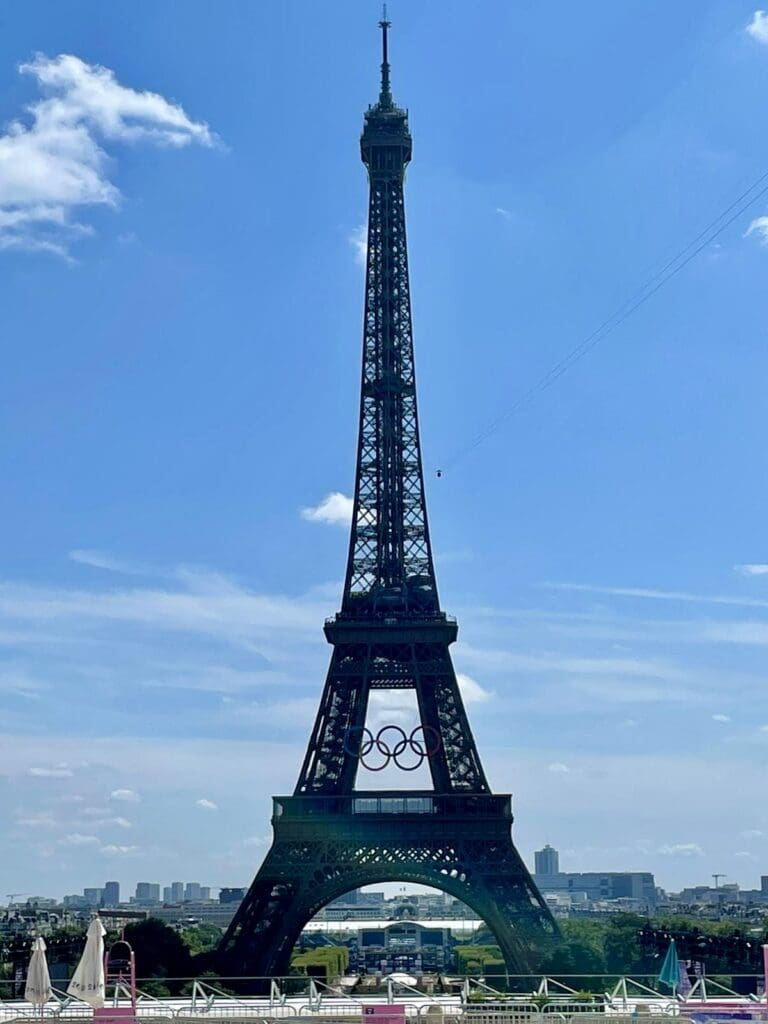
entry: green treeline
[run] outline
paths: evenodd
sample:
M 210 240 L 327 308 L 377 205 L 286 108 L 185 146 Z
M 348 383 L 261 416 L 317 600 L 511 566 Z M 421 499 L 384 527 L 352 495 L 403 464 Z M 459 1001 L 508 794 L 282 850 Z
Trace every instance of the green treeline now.
M 291 967 L 293 971 L 326 981 L 344 975 L 349 965 L 349 952 L 346 946 L 323 946 L 301 953 L 294 954 L 291 960 Z

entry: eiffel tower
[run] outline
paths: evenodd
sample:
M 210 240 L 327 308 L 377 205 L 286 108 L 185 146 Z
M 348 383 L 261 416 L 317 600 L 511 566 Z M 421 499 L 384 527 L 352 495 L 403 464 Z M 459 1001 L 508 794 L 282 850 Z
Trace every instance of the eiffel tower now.
M 413 150 L 406 112 L 393 102 L 387 49 L 389 21 L 381 21 L 383 52 L 379 100 L 366 111 L 360 151 L 370 182 L 361 398 L 355 494 L 347 570 L 340 613 L 325 623 L 325 636 L 333 648 L 329 671 L 308 748 L 293 795 L 274 797 L 273 844 L 220 945 L 219 964 L 231 976 L 269 977 L 288 974 L 291 951 L 307 921 L 329 902 L 356 887 L 391 881 L 419 883 L 450 893 L 472 908 L 494 933 L 510 972 L 526 973 L 556 932 L 555 923 L 511 839 L 511 796 L 491 793 L 465 712 L 449 650 L 457 635 L 457 625 L 440 608 L 428 527 L 418 424 L 404 202 L 404 175 Z M 398 725 L 386 725 L 375 733 L 365 725 L 371 691 L 414 690 L 421 724 L 408 733 Z M 433 789 L 360 791 L 355 786 L 359 768 L 413 769 L 428 764 Z

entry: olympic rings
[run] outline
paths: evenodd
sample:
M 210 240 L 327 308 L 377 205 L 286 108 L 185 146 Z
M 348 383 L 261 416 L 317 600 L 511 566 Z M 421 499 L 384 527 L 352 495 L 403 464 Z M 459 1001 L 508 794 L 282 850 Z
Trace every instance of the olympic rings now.
M 389 724 L 380 728 L 375 737 L 367 727 L 351 726 L 345 731 L 343 742 L 344 751 L 350 756 L 358 758 L 361 765 L 369 771 L 381 771 L 391 763 L 402 771 L 413 771 L 419 768 L 425 760 L 433 756 L 441 747 L 442 743 L 440 735 L 433 727 L 426 725 L 416 726 L 409 735 L 398 725 Z M 380 763 L 371 763 L 366 758 L 374 751 L 382 759 Z M 386 735 L 393 732 L 400 736 L 390 744 Z M 418 733 L 422 734 L 421 738 L 417 738 Z

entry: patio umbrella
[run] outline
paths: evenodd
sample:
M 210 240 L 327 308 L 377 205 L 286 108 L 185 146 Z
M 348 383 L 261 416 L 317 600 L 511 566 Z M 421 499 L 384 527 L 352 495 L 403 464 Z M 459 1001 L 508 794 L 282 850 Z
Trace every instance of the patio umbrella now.
M 25 1000 L 31 1004 L 40 1005 L 42 1014 L 44 1005 L 51 998 L 52 990 L 49 971 L 46 958 L 46 946 L 42 937 L 38 937 L 34 941 L 32 947 L 32 954 L 27 973 L 24 995 Z
M 103 938 L 106 932 L 100 919 L 96 917 L 91 922 L 88 928 L 84 952 L 67 989 L 67 993 L 87 1003 L 95 1008 L 103 1008 L 105 999 L 104 946 Z
M 409 986 L 415 986 L 417 983 L 417 979 L 405 973 L 396 972 L 389 975 L 390 980 L 394 983 L 397 984 Z
M 675 940 L 671 938 L 669 947 L 658 978 L 658 981 L 671 987 L 674 995 L 676 992 L 680 979 L 680 972 L 679 961 L 676 948 Z

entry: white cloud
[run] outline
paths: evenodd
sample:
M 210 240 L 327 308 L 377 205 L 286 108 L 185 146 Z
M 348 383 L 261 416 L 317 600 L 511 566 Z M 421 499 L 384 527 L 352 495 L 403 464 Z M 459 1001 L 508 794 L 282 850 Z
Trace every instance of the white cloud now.
M 508 221 L 513 219 L 513 214 L 507 208 L 501 207 L 497 207 L 495 211 L 497 215 Z
M 115 817 L 111 817 L 98 820 L 95 824 L 97 826 L 113 826 L 121 828 L 132 828 L 132 823 L 128 820 L 120 815 Z
M 43 778 L 70 778 L 74 774 L 71 768 L 64 764 L 50 767 L 30 767 L 27 771 L 28 776 Z
M 57 823 L 53 815 L 49 812 L 38 812 L 17 817 L 16 825 L 27 828 L 53 828 L 57 827 Z
M 704 856 L 704 852 L 700 845 L 693 843 L 679 843 L 677 844 L 666 844 L 659 847 L 656 851 L 659 855 L 666 856 L 699 857 Z
M 716 713 L 711 715 L 712 720 L 716 722 L 723 723 L 727 723 L 731 721 L 731 717 L 725 714 L 720 713 Z
M 196 801 L 197 807 L 206 811 L 218 811 L 218 805 L 214 802 L 206 798 L 201 798 Z
M 414 727 L 418 722 L 418 711 L 416 698 L 414 690 L 383 689 L 371 691 L 366 724 L 367 728 L 374 730 L 386 725 L 398 723 L 404 727 Z
M 768 45 L 768 14 L 762 10 L 756 10 L 753 15 L 751 22 L 746 26 L 746 30 L 754 39 L 763 44 Z
M 241 845 L 244 847 L 259 847 L 271 845 L 272 839 L 270 836 L 251 836 L 253 837 L 248 837 L 242 840 Z
M 210 147 L 215 140 L 206 124 L 192 121 L 182 109 L 154 92 L 140 92 L 119 84 L 111 70 L 86 63 L 74 55 L 63 54 L 53 58 L 40 54 L 18 69 L 34 78 L 44 96 L 28 106 L 28 123 L 16 119 L 0 137 L 0 249 L 19 249 L 48 252 L 67 257 L 70 240 L 92 233 L 92 228 L 73 219 L 79 209 L 98 206 L 117 207 L 122 196 L 106 175 L 109 157 L 100 144 L 104 141 L 124 143 L 142 142 L 179 148 L 195 142 Z
M 353 499 L 339 492 L 330 492 L 316 507 L 306 507 L 301 510 L 301 517 L 308 521 L 325 523 L 334 525 L 347 526 L 351 525 L 353 510 Z
M 733 854 L 736 858 L 752 860 L 756 859 L 754 854 L 748 851 L 738 851 Z
M 768 564 L 764 563 L 748 563 L 746 564 L 739 564 L 734 567 L 735 571 L 747 576 L 753 576 L 768 575 Z M 768 226 L 768 218 L 765 218 L 767 223 Z
M 61 845 L 84 846 L 94 844 L 98 844 L 99 840 L 97 836 L 78 833 L 73 833 L 65 836 L 60 842 Z
M 133 790 L 125 788 L 113 790 L 110 794 L 110 799 L 123 802 L 137 803 L 141 801 L 141 798 L 139 794 Z
M 764 835 L 763 830 L 753 828 L 744 830 L 740 833 L 743 838 L 759 838 Z
M 466 704 L 481 703 L 488 701 L 493 695 L 492 691 L 487 690 L 471 677 L 465 674 L 457 673 L 457 681 L 463 699 Z
M 122 560 L 105 553 L 89 549 L 73 549 L 68 554 L 69 559 L 80 564 L 112 572 L 131 575 L 144 575 L 151 571 L 147 568 Z
M 768 245 L 768 216 L 763 215 L 753 220 L 747 229 L 744 237 L 748 237 L 753 234 L 757 234 L 762 245 Z
M 710 604 L 768 608 L 768 600 L 737 597 L 726 595 L 704 595 L 679 591 L 667 591 L 650 588 L 626 587 L 615 587 L 580 583 L 560 582 L 547 582 L 542 585 L 548 589 L 598 594 L 603 595 L 676 602 Z M 765 219 L 768 226 L 768 218 Z
M 367 225 L 364 222 L 355 228 L 349 235 L 348 240 L 354 251 L 355 262 L 364 267 L 367 265 Z
M 128 855 L 138 853 L 141 848 L 135 845 L 119 845 L 109 844 L 101 847 L 100 846 L 99 853 L 106 855 Z
M 553 773 L 560 774 L 567 773 L 571 770 L 569 768 L 566 764 L 559 762 L 555 762 L 548 765 L 548 770 Z

